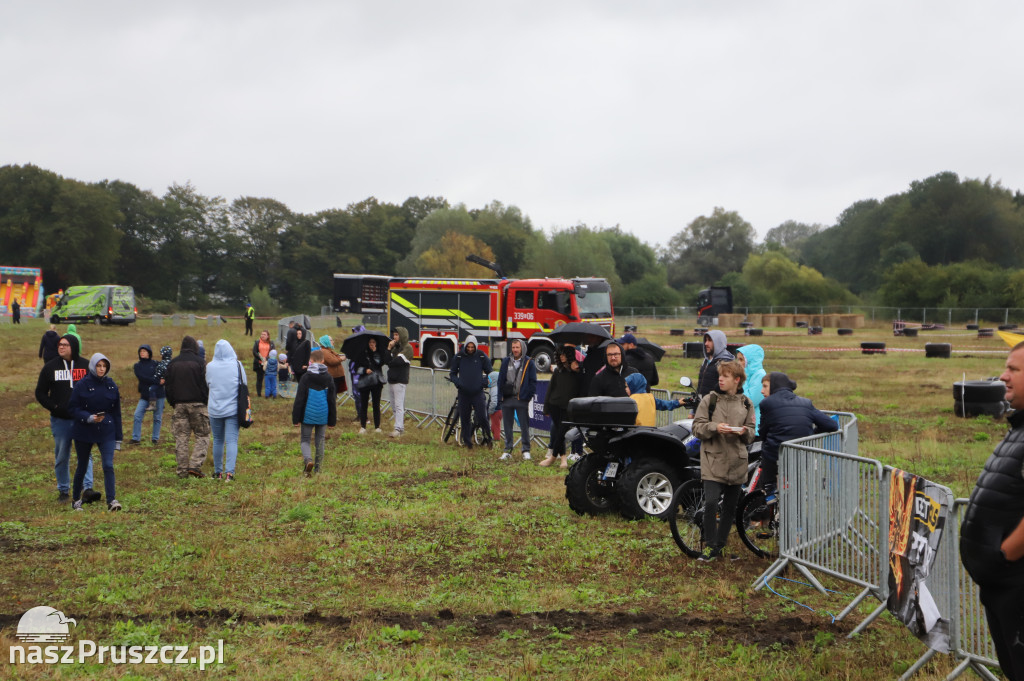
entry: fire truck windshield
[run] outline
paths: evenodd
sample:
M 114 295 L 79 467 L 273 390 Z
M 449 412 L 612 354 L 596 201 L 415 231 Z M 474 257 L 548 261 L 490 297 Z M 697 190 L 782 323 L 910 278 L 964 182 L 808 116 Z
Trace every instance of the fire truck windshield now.
M 577 300 L 581 319 L 607 318 L 612 316 L 610 293 L 609 291 L 595 291 L 591 290 L 583 297 L 577 297 Z

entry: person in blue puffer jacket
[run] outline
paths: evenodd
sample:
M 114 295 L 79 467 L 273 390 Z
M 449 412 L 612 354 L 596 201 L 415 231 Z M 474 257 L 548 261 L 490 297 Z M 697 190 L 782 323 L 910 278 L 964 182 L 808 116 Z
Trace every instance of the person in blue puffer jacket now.
M 760 410 L 759 406 L 764 397 L 762 390 L 762 381 L 766 376 L 766 372 L 763 367 L 765 352 L 761 346 L 756 344 L 748 344 L 739 348 L 736 357 L 744 367 L 746 374 L 746 379 L 742 387 L 742 393 L 747 396 L 754 406 L 755 412 L 755 433 L 760 423 Z
M 97 353 L 91 357 L 87 375 L 75 384 L 67 407 L 74 420 L 72 435 L 77 457 L 77 466 L 73 481 L 73 510 L 82 511 L 82 493 L 85 474 L 89 465 L 92 447 L 94 443 L 100 451 L 108 509 L 112 511 L 121 511 L 121 506 L 115 496 L 114 452 L 119 449 L 123 437 L 119 389 L 109 374 L 110 362 L 104 355 Z
M 292 420 L 294 425 L 301 425 L 300 438 L 300 448 L 303 458 L 304 473 L 308 478 L 313 472 L 320 473 L 323 462 L 326 430 L 325 426 L 334 428 L 337 419 L 335 384 L 324 363 L 324 354 L 322 350 L 314 350 L 310 356 L 310 363 L 308 369 L 299 382 L 293 405 Z M 315 435 L 316 453 L 315 462 L 311 454 L 311 439 Z
M 229 481 L 234 480 L 239 438 L 238 403 L 239 383 L 247 384 L 246 373 L 233 348 L 227 340 L 219 339 L 215 346 L 213 359 L 206 367 L 206 380 L 209 390 L 207 405 L 213 442 L 214 478 Z

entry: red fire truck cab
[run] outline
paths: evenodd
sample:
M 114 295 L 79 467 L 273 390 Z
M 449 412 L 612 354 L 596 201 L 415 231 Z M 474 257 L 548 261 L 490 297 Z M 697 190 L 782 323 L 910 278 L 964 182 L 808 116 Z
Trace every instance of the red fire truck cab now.
M 566 322 L 587 321 L 603 325 L 614 336 L 614 324 L 610 286 L 606 280 L 597 278 L 491 279 L 444 279 L 388 277 L 387 304 L 373 307 L 387 309 L 387 329 L 405 326 L 416 356 L 426 367 L 444 369 L 469 335 L 476 336 L 480 349 L 492 357 L 501 358 L 508 353 L 508 341 L 518 338 L 524 341 L 527 353 L 534 358 L 538 371 L 549 371 L 554 358 L 555 343 L 546 336 Z M 379 284 L 382 277 L 366 277 L 367 285 Z M 337 283 L 340 277 L 351 280 L 364 275 L 334 275 Z M 336 309 L 353 309 L 339 299 L 336 303 Z M 371 297 L 368 290 L 362 290 L 362 302 Z

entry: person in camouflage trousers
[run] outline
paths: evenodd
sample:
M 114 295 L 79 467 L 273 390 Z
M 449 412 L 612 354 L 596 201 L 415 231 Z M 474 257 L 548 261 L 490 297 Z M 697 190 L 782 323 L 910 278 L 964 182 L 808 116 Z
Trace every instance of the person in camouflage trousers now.
M 174 407 L 172 423 L 172 433 L 175 439 L 175 445 L 178 477 L 205 477 L 201 470 L 210 445 L 210 426 L 207 407 L 209 391 L 205 375 L 205 366 L 198 354 L 198 343 L 190 336 L 184 336 L 180 353 L 167 366 L 165 374 L 165 389 L 167 402 Z M 189 434 L 195 434 L 195 441 L 189 456 Z

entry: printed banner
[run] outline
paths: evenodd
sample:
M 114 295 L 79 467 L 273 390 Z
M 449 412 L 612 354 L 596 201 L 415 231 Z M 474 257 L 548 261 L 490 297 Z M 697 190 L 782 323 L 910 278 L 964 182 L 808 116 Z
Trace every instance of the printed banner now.
M 945 653 L 951 652 L 949 636 L 950 624 L 948 617 L 942 616 L 927 586 L 927 579 L 940 543 L 948 514 L 951 496 L 948 490 L 905 471 L 894 469 L 890 483 L 889 508 L 889 596 L 887 605 L 890 612 L 906 625 L 915 635 L 932 649 Z
M 531 429 L 542 431 L 550 432 L 552 426 L 550 417 L 543 415 L 543 409 L 549 384 L 548 380 L 538 380 L 536 383 L 536 394 L 529 404 L 529 424 Z

